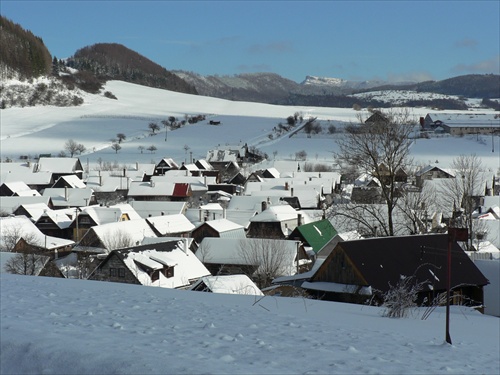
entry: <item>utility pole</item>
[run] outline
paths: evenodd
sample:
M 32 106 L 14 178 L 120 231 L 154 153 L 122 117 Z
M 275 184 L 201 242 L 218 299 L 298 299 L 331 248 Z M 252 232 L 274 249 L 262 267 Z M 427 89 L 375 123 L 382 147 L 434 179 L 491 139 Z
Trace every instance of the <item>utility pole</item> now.
M 455 241 L 468 241 L 468 232 L 467 228 L 455 228 L 450 226 L 448 229 L 448 240 L 447 263 L 447 287 L 446 310 L 446 330 L 445 339 L 447 343 L 452 344 L 451 338 L 449 330 L 450 324 L 450 308 L 451 286 L 451 263 L 452 255 L 451 257 L 452 246 Z

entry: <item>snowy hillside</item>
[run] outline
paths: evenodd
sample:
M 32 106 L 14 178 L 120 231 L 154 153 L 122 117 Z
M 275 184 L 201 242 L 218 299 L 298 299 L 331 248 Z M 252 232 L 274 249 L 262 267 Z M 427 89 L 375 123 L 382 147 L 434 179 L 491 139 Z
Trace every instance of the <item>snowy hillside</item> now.
M 498 333 L 500 329 L 500 320 L 462 307 L 452 306 L 450 328 L 453 345 L 445 344 L 445 312 L 440 308 L 422 321 L 423 309 L 415 310 L 411 317 L 404 319 L 383 318 L 381 308 L 313 300 L 217 294 L 101 282 L 1 274 L 0 327 L 1 331 L 0 374 L 258 374 L 498 374 L 500 370 Z

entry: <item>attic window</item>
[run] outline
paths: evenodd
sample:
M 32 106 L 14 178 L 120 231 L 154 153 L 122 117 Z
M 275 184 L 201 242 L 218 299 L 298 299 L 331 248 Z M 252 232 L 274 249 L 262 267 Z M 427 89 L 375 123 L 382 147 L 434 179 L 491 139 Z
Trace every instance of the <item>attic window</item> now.
M 158 280 L 160 276 L 160 271 L 158 270 L 154 270 L 151 274 L 151 278 L 152 282 L 154 282 Z
M 174 266 L 170 266 L 172 267 L 164 267 L 162 271 L 163 275 L 167 278 L 168 278 L 174 277 Z

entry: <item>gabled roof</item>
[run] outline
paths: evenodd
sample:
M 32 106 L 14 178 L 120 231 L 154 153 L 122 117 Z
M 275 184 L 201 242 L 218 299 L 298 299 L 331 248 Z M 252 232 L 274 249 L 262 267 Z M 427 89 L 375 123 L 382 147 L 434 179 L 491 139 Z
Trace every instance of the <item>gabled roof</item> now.
M 42 195 L 44 197 L 50 197 L 54 206 L 57 207 L 79 207 L 86 206 L 91 203 L 91 200 L 94 194 L 92 188 L 77 189 L 79 188 L 45 188 Z
M 449 175 L 451 176 L 449 177 L 454 177 L 454 173 L 451 171 L 450 170 L 441 168 L 435 165 L 428 165 L 418 170 L 415 174 L 416 176 L 420 176 L 428 172 L 433 171 L 438 171 L 438 170 Z
M 52 203 L 51 197 L 43 196 L 19 196 L 15 197 L 0 197 L 0 210 L 5 212 L 9 215 L 21 205 L 26 204 L 42 203 L 48 206 Z
M 42 215 L 36 220 L 36 224 L 40 223 L 40 222 L 44 221 L 44 218 L 47 218 L 61 229 L 64 229 L 69 228 L 72 222 L 72 219 L 65 214 L 65 213 L 60 210 L 46 210 L 48 211 L 44 211 Z
M 134 200 L 129 202 L 129 203 L 140 216 L 145 219 L 149 217 L 156 216 L 166 215 L 183 214 L 186 210 L 187 206 L 187 202 L 159 201 L 144 201 Z
M 250 220 L 250 222 L 281 222 L 283 221 L 297 219 L 299 214 L 301 214 L 303 222 L 306 223 L 310 222 L 311 220 L 307 214 L 300 212 L 296 210 L 288 204 L 282 204 L 270 206 L 264 211 L 254 216 Z
M 108 255 L 108 260 L 114 254 L 119 256 L 141 284 L 146 285 L 168 288 L 180 288 L 188 286 L 193 281 L 205 276 L 209 276 L 210 272 L 206 268 L 192 252 L 188 249 L 183 241 L 169 241 L 132 248 L 116 250 L 112 252 Z M 160 272 L 158 280 L 152 282 L 149 274 L 144 269 L 141 265 L 142 264 L 154 270 L 158 270 L 166 267 L 174 267 L 173 277 L 167 277 Z
M 93 232 L 102 246 L 106 247 L 107 244 L 118 236 L 125 235 L 130 243 L 140 244 L 145 237 L 156 237 L 156 235 L 144 218 L 139 220 L 131 220 L 97 225 L 90 228 L 80 241 L 85 245 L 87 236 L 91 237 Z
M 79 188 L 83 189 L 87 187 L 86 185 L 78 176 L 74 175 L 65 175 L 65 176 L 58 177 L 60 178 L 54 183 L 54 185 L 58 183 L 60 179 L 61 180 L 63 181 L 71 188 Z
M 128 195 L 129 197 L 142 196 L 171 196 L 174 189 L 174 182 L 131 182 L 129 188 Z
M 400 280 L 401 276 L 409 276 L 416 275 L 418 281 L 425 282 L 428 290 L 441 290 L 446 289 L 446 281 L 448 238 L 448 234 L 435 234 L 395 237 L 386 237 L 339 242 L 334 250 L 327 258 L 311 281 L 316 281 L 323 267 L 327 267 L 338 249 L 344 252 L 349 260 L 365 281 L 365 286 L 370 286 L 374 289 L 384 292 L 388 290 L 390 285 L 394 285 Z M 452 245 L 452 261 L 451 286 L 454 287 L 461 284 L 484 286 L 489 282 L 477 268 L 458 244 L 455 241 Z
M 82 207 L 82 213 L 79 215 L 85 214 L 89 215 L 96 224 L 99 225 L 121 221 L 123 215 L 127 215 L 129 220 L 138 220 L 142 219 L 141 217 L 134 209 L 130 204 L 123 203 L 110 206 L 106 206 L 94 205 L 95 206 Z
M 46 205 L 48 204 L 44 203 L 33 203 L 31 204 L 23 204 L 18 207 L 19 209 L 23 209 L 25 212 L 25 214 L 29 215 L 29 218 L 34 221 L 38 220 L 39 217 L 46 211 L 52 210 Z
M 49 185 L 53 183 L 53 173 L 49 171 L 44 171 L 35 173 L 30 169 L 21 167 L 12 171 L 4 170 L 2 165 L 2 170 L 0 168 L 0 182 L 9 182 L 22 181 L 29 185 L 39 185 L 44 186 Z M 12 163 L 2 163 L 3 165 Z
M 13 217 L 0 217 L 0 249 L 4 249 L 7 245 L 4 241 L 9 241 L 7 234 L 9 234 L 16 237 L 15 242 L 19 241 L 22 238 L 30 244 L 43 249 L 52 250 L 74 245 L 74 241 L 51 236 L 46 236 L 34 225 L 32 221 L 25 216 L 15 216 Z
M 14 196 L 40 196 L 39 192 L 30 188 L 24 181 L 13 181 L 11 182 L 5 182 L 1 185 L 3 185 L 6 187 L 11 191 L 12 191 Z
M 172 195 L 174 197 L 187 197 L 191 194 L 189 194 L 190 190 L 190 185 L 187 183 L 175 183 Z
M 244 228 L 243 226 L 231 221 L 227 219 L 218 219 L 216 220 L 209 220 L 200 225 L 205 225 L 209 226 L 219 233 L 220 236 L 226 238 L 246 238 Z
M 269 239 L 247 238 L 243 239 L 227 238 L 205 237 L 202 241 L 196 253 L 196 257 L 206 264 L 246 265 L 258 266 L 262 263 L 265 263 L 269 256 L 266 251 L 272 252 L 280 251 L 283 260 L 281 269 L 279 273 L 280 276 L 291 275 L 296 273 L 296 265 L 295 261 L 297 254 L 297 245 L 296 241 L 273 239 Z M 249 255 L 253 250 L 255 253 Z
M 207 161 L 204 159 L 199 159 L 194 163 L 197 164 L 198 168 L 202 170 L 213 170 L 213 168 L 211 164 Z
M 48 171 L 54 173 L 71 173 L 84 172 L 80 162 L 78 158 L 56 157 L 41 157 L 38 161 L 37 172 Z
M 146 220 L 154 229 L 158 231 L 161 236 L 182 233 L 187 233 L 192 231 L 196 227 L 182 214 L 176 214 L 174 215 L 167 215 L 151 217 L 146 218 Z
M 294 233 L 297 232 L 303 237 L 309 246 L 311 246 L 314 252 L 318 253 L 323 247 L 326 244 L 334 237 L 338 234 L 337 232 L 329 220 L 325 219 L 323 220 L 317 221 L 302 225 L 298 226 L 292 233 L 289 238 L 294 239 Z
M 263 296 L 263 293 L 257 286 L 247 275 L 219 275 L 217 276 L 207 276 L 203 277 L 190 287 L 190 290 L 199 291 L 203 291 L 215 293 L 232 294 L 255 295 Z

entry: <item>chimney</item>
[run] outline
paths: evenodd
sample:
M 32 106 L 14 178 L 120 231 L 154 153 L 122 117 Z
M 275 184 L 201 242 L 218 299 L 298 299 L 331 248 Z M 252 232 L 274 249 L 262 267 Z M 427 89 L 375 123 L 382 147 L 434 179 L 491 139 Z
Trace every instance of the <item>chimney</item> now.
M 289 190 L 289 183 L 287 182 L 285 182 L 285 190 Z
M 267 208 L 267 203 L 266 201 L 262 201 L 261 204 L 261 212 L 265 211 Z
M 68 201 L 68 189 L 65 185 L 64 192 L 65 201 Z
M 126 168 L 123 168 L 123 177 L 126 177 Z
M 188 247 L 189 249 L 188 242 L 188 238 L 183 238 L 183 249 L 186 255 L 188 255 Z
M 102 186 L 102 176 L 100 174 L 100 172 L 98 178 L 99 176 L 99 186 Z
M 293 198 L 294 194 L 294 189 L 292 186 L 291 191 L 291 195 Z
M 139 168 L 139 164 L 136 160 L 136 169 L 138 172 Z
M 302 215 L 299 213 L 297 216 L 297 226 L 301 226 L 302 224 Z
M 223 219 L 226 219 L 226 207 L 223 207 Z
M 204 185 L 207 186 L 207 177 L 205 174 L 204 179 Z

